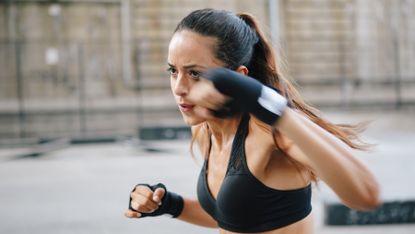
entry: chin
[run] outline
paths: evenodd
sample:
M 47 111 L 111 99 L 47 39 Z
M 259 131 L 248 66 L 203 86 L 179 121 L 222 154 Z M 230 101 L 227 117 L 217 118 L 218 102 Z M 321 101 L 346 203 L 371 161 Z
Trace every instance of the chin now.
M 184 122 L 188 125 L 190 126 L 194 126 L 206 121 L 205 119 L 199 117 L 193 116 L 189 116 L 182 114 Z

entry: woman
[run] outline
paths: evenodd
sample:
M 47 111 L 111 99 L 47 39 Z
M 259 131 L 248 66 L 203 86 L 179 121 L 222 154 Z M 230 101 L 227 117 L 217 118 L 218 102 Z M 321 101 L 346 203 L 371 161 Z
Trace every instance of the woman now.
M 357 126 L 331 124 L 317 115 L 316 111 L 302 101 L 292 84 L 279 73 L 271 47 L 264 37 L 254 17 L 248 14 L 235 14 L 223 10 L 203 9 L 192 12 L 179 23 L 169 45 L 168 60 L 172 92 L 186 123 L 192 126 L 192 143 L 195 142 L 206 156 L 197 186 L 198 200 L 185 198 L 167 190 L 163 184 L 152 185 L 138 184 L 130 194 L 130 204 L 126 216 L 132 218 L 169 214 L 184 221 L 208 227 L 218 227 L 221 233 L 312 233 L 313 227 L 311 207 L 311 182 L 321 179 L 326 182 L 346 205 L 354 209 L 365 210 L 379 206 L 379 194 L 377 182 L 365 165 L 352 155 L 351 148 L 363 150 L 366 145 L 357 143 Z

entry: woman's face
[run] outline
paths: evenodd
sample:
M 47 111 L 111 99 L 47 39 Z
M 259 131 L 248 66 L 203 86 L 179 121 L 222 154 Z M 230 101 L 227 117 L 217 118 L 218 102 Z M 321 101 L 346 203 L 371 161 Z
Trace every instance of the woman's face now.
M 193 85 L 200 81 L 200 75 L 208 69 L 223 66 L 219 60 L 214 57 L 213 51 L 216 41 L 214 38 L 205 36 L 188 30 L 182 30 L 174 34 L 170 42 L 168 52 L 168 66 L 169 66 L 171 89 L 185 122 L 189 125 L 196 125 L 207 120 L 194 112 L 196 105 L 188 100 L 187 96 L 192 89 Z

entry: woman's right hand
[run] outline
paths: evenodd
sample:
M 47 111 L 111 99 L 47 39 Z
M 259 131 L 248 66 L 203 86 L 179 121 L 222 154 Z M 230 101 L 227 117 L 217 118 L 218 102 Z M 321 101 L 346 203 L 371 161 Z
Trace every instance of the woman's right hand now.
M 138 184 L 133 190 L 130 194 L 130 200 L 129 209 L 125 212 L 125 216 L 129 218 L 139 218 L 143 216 L 143 214 L 149 214 L 154 212 L 158 209 L 165 194 L 165 189 L 161 188 L 157 188 L 153 191 L 150 187 L 144 184 Z

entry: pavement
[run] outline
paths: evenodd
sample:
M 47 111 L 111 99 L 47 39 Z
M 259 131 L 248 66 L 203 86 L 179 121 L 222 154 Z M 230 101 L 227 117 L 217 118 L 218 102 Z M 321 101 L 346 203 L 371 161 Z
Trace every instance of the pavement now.
M 0 148 L 0 233 L 15 234 L 29 233 L 33 234 L 100 233 L 132 233 L 159 234 L 198 233 L 202 234 L 218 233 L 218 230 L 199 227 L 166 217 L 135 219 L 128 219 L 122 216 L 127 206 L 129 192 L 135 184 L 142 182 L 152 183 L 163 182 L 172 190 L 187 197 L 194 197 L 197 178 L 202 161 L 192 159 L 189 152 L 189 140 L 153 141 L 124 140 L 120 142 L 105 144 L 72 145 L 43 155 L 31 157 L 18 157 L 26 148 Z M 415 126 L 413 122 L 415 111 L 411 110 L 397 111 L 387 113 L 378 111 L 360 112 L 337 111 L 327 113 L 328 118 L 336 122 L 355 122 L 359 120 L 374 120 L 364 135 L 365 139 L 377 145 L 372 152 L 357 152 L 358 156 L 369 165 L 380 182 L 382 190 L 382 200 L 386 201 L 415 199 L 415 189 L 413 185 L 415 158 L 413 147 L 415 143 Z M 315 216 L 315 233 L 358 234 L 372 234 L 397 233 L 404 234 L 415 233 L 415 224 L 355 226 L 332 227 L 324 224 L 324 204 L 337 201 L 336 196 L 321 182 L 313 191 L 313 208 Z

